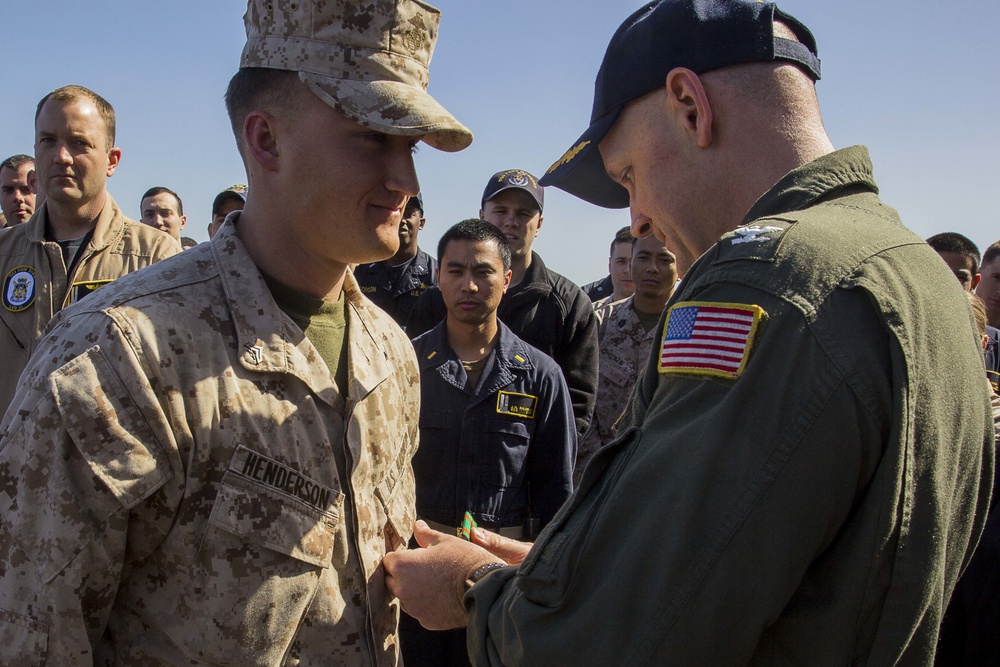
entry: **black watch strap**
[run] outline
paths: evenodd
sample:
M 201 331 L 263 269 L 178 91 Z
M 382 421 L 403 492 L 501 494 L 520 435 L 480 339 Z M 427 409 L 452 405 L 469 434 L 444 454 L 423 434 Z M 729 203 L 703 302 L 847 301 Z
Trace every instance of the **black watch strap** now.
M 492 562 L 480 566 L 473 570 L 466 580 L 466 589 L 468 590 L 490 572 L 508 567 L 508 564 L 503 562 Z

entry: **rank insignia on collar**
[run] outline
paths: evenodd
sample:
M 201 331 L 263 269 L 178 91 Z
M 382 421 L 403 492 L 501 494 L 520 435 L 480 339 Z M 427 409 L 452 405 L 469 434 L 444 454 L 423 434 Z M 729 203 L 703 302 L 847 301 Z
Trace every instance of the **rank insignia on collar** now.
M 35 280 L 33 267 L 20 266 L 11 270 L 5 277 L 3 285 L 2 301 L 5 308 L 12 312 L 19 312 L 27 309 L 32 305 L 35 295 Z
M 730 242 L 735 245 L 745 243 L 759 242 L 772 240 L 771 234 L 784 231 L 783 227 L 751 225 L 738 228 L 733 231 L 735 235 Z
M 715 377 L 736 380 L 745 369 L 759 324 L 767 317 L 765 311 L 756 305 L 702 302 L 679 302 L 669 309 L 664 327 L 658 368 L 660 373 Z
M 260 365 L 263 361 L 263 347 L 258 340 L 257 344 L 247 343 L 243 346 L 246 351 L 245 355 L 250 363 L 254 365 Z

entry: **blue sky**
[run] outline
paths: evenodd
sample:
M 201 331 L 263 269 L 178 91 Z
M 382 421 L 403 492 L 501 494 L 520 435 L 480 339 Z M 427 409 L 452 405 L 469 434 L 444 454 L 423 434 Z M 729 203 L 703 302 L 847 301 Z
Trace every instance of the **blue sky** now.
M 923 237 L 941 231 L 963 232 L 983 248 L 1000 237 L 995 188 L 1000 181 L 1000 77 L 1000 4 L 994 0 L 944 2 L 889 0 L 789 0 L 778 5 L 810 26 L 817 39 L 824 72 L 818 90 L 828 132 L 837 148 L 859 143 L 869 146 L 884 200 L 899 210 L 905 223 Z M 107 98 L 116 107 L 123 160 L 108 189 L 130 217 L 139 217 L 139 196 L 151 185 L 166 185 L 181 194 L 189 220 L 185 234 L 204 241 L 212 199 L 220 189 L 245 179 L 221 100 L 227 81 L 236 70 L 245 36 L 242 21 L 245 3 L 238 0 L 175 0 L 165 3 L 99 0 L 6 3 L 3 13 L 0 156 L 32 151 L 34 105 L 51 89 L 72 83 L 88 86 Z M 492 172 L 519 166 L 539 175 L 571 145 L 589 120 L 594 79 L 611 33 L 641 2 L 614 0 L 436 0 L 444 15 L 431 71 L 430 92 L 477 135 L 472 147 L 458 154 L 443 154 L 423 145 L 416 158 L 429 222 L 419 240 L 432 252 L 440 233 L 455 221 L 477 215 L 481 191 Z M 616 229 L 628 223 L 628 211 L 608 211 L 549 188 L 543 228 L 535 247 L 550 267 L 581 283 L 606 274 L 607 247 Z

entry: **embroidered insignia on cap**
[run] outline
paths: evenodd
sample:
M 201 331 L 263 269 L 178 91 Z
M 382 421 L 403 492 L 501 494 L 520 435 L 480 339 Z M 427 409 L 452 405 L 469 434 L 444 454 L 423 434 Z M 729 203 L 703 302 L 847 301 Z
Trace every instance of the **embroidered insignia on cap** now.
M 666 321 L 660 350 L 659 373 L 717 377 L 736 380 L 744 371 L 759 323 L 766 317 L 765 311 L 756 305 L 698 302 L 682 302 L 670 307 Z
M 735 237 L 732 240 L 732 244 L 736 244 L 767 241 L 773 238 L 765 235 L 777 232 L 783 232 L 784 228 L 773 226 L 766 226 L 752 225 L 738 228 L 734 230 Z
M 33 267 L 19 266 L 10 271 L 6 276 L 4 281 L 2 298 L 4 307 L 11 312 L 20 312 L 31 306 L 35 295 L 35 281 Z
M 520 169 L 514 169 L 501 172 L 497 175 L 497 182 L 505 182 L 509 185 L 517 187 L 538 187 L 536 182 L 532 175 L 525 171 Z
M 512 392 L 500 391 L 498 394 L 496 413 L 528 419 L 534 418 L 538 400 L 536 396 Z
M 590 142 L 589 140 L 577 145 L 568 150 L 562 157 L 550 166 L 546 173 L 549 174 L 556 170 L 559 167 L 572 161 Z

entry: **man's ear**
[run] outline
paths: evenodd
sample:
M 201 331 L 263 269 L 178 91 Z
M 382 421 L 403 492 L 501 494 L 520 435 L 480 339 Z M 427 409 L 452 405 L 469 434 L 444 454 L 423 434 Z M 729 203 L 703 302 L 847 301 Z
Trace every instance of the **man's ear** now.
M 503 292 L 506 293 L 512 279 L 512 270 L 508 269 L 505 274 L 504 281 Z
M 120 147 L 115 146 L 110 149 L 108 153 L 108 165 L 106 171 L 106 176 L 111 177 L 114 173 L 120 161 L 122 154 Z
M 33 169 L 28 171 L 27 178 L 27 182 L 30 192 L 37 195 L 37 180 L 36 171 Z
M 667 94 L 666 103 L 669 111 L 677 121 L 677 126 L 683 129 L 695 142 L 698 147 L 707 148 L 712 142 L 713 111 L 705 88 L 697 74 L 686 68 L 675 68 L 668 73 L 666 79 L 666 88 Z
M 982 276 L 981 273 L 976 273 L 972 278 L 971 283 L 970 292 L 974 292 L 980 281 Z
M 276 171 L 278 166 L 278 150 L 275 132 L 275 118 L 263 111 L 252 111 L 245 117 L 243 125 L 244 140 L 249 157 L 267 171 Z

